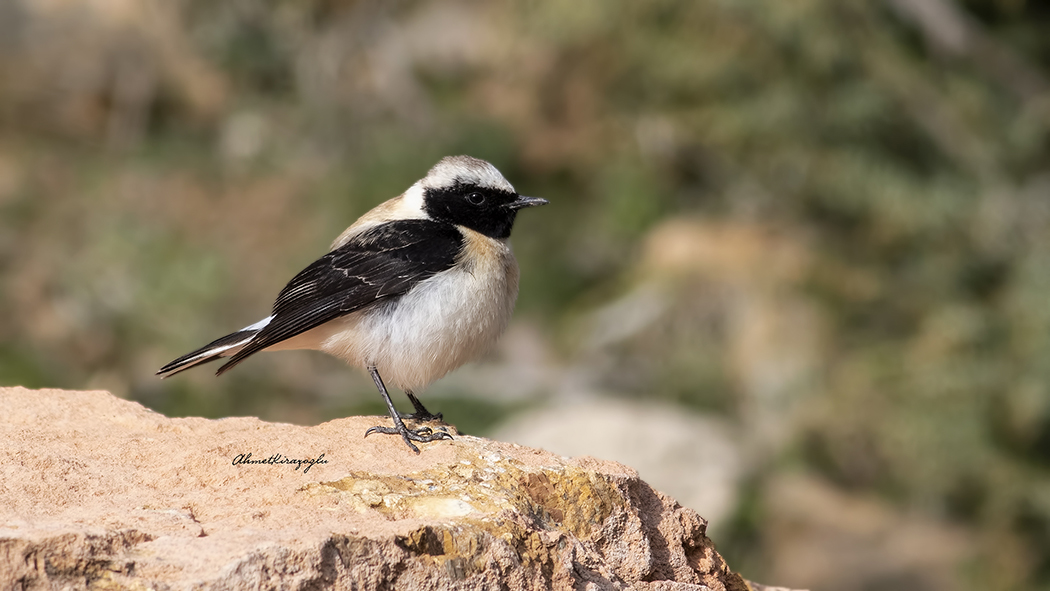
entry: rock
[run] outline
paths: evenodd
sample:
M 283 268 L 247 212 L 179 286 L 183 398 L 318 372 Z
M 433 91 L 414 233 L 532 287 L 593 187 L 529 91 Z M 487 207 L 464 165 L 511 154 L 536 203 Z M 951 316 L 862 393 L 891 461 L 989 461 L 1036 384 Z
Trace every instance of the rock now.
M 779 550 L 771 555 L 769 571 L 776 579 L 823 589 L 848 590 L 879 589 L 907 589 L 929 591 L 945 591 L 984 587 L 974 579 L 972 567 L 981 560 L 978 535 L 959 523 L 948 523 L 905 510 L 870 493 L 846 492 L 815 475 L 789 472 L 767 478 L 762 484 L 763 516 L 762 544 Z M 1011 568 L 996 576 L 996 589 L 1031 589 L 1036 587 L 1024 578 L 1024 568 Z M 1015 549 L 1019 557 L 1025 550 Z
M 378 417 L 350 417 L 311 427 L 263 422 L 255 418 L 171 419 L 101 391 L 92 392 L 6 388 L 0 390 L 0 556 L 0 583 L 4 588 L 305 589 L 558 589 L 745 590 L 748 583 L 730 571 L 705 534 L 706 521 L 646 484 L 627 466 L 591 458 L 564 458 L 544 451 L 468 436 L 422 445 L 422 454 L 412 454 L 396 436 L 361 437 Z
M 651 485 L 671 495 L 682 505 L 702 512 L 714 532 L 729 520 L 740 493 L 739 489 L 748 461 L 730 427 L 714 417 L 693 413 L 657 402 L 646 403 L 609 397 L 578 399 L 571 402 L 562 397 L 544 406 L 516 414 L 494 431 L 493 438 L 538 447 L 568 456 L 595 455 L 632 466 Z

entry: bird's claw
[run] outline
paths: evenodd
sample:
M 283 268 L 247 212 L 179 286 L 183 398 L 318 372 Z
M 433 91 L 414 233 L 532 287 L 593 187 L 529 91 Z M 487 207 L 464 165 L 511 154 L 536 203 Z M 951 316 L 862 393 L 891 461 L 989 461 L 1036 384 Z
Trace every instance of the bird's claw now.
M 366 437 L 373 433 L 390 434 L 390 435 L 399 434 L 412 451 L 418 454 L 419 450 L 411 441 L 424 442 L 429 442 L 448 439 L 449 440 L 454 439 L 447 431 L 443 430 L 434 431 L 429 427 L 421 427 L 417 429 L 410 429 L 403 425 L 392 427 L 376 426 L 372 427 L 366 431 L 365 436 Z

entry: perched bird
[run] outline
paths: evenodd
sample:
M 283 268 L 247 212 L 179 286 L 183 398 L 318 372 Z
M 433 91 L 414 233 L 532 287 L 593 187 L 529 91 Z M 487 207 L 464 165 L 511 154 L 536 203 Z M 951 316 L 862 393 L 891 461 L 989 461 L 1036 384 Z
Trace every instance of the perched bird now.
M 484 161 L 464 155 L 443 158 L 419 181 L 402 194 L 375 207 L 346 229 L 334 242 L 330 251 L 297 274 L 279 293 L 268 317 L 168 363 L 156 374 L 164 378 L 203 363 L 228 358 L 215 375 L 220 375 L 256 352 L 293 349 L 318 349 L 368 371 L 383 397 L 395 426 L 374 426 L 365 433 L 399 434 L 413 451 L 420 453 L 412 441 L 423 442 L 451 438 L 448 433 L 424 427 L 409 430 L 403 419 L 429 421 L 442 417 L 428 412 L 413 393 L 489 350 L 506 327 L 518 293 L 519 269 L 508 242 L 518 209 L 549 203 L 543 199 L 519 195 L 495 167 Z M 416 412 L 403 415 L 395 409 L 382 378 L 405 391 Z

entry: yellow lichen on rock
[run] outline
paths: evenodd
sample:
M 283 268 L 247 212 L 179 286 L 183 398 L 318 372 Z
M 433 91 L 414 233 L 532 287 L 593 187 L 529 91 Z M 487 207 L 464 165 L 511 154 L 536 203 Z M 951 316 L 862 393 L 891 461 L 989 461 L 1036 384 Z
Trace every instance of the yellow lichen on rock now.
M 579 538 L 588 538 L 593 528 L 600 525 L 624 499 L 614 483 L 594 473 L 569 465 L 529 468 L 511 458 L 491 454 L 487 457 L 474 455 L 469 459 L 461 458 L 458 462 L 404 475 L 353 473 L 335 481 L 308 484 L 301 490 L 312 495 L 336 495 L 348 509 L 359 511 L 375 510 L 389 519 L 463 517 L 478 518 L 509 510 L 528 517 L 547 528 L 563 530 Z

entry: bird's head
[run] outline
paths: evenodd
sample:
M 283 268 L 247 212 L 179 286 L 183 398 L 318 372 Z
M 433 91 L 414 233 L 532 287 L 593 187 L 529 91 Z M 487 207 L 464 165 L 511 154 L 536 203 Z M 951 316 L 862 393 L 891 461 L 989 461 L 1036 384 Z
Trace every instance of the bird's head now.
M 546 199 L 521 196 L 493 165 L 485 161 L 468 156 L 448 156 L 438 162 L 419 183 L 423 196 L 423 210 L 432 219 L 463 226 L 493 238 L 502 239 L 509 237 L 518 209 L 546 204 Z

